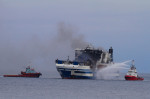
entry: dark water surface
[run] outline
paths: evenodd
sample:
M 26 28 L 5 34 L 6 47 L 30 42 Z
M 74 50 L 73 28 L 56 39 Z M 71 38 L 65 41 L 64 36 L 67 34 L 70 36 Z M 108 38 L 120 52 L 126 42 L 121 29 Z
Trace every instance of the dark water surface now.
M 146 74 L 142 76 L 146 79 L 143 81 L 135 81 L 115 80 L 69 80 L 57 78 L 9 78 L 0 77 L 0 99 L 150 99 L 150 74 Z

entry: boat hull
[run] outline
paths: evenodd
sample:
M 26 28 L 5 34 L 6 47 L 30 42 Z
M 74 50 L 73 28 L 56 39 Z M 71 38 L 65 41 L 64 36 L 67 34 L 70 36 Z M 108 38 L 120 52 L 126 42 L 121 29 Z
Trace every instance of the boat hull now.
M 4 77 L 27 77 L 36 78 L 40 78 L 38 77 L 42 74 L 40 73 L 28 73 L 24 74 L 14 75 L 4 75 Z
M 133 81 L 140 80 L 144 80 L 144 78 L 140 77 L 131 76 L 129 75 L 125 75 L 125 79 L 128 80 Z
M 62 79 L 94 79 L 93 72 L 91 70 L 87 69 L 77 69 L 69 68 L 71 69 L 65 68 L 57 68 L 58 72 L 59 72 Z

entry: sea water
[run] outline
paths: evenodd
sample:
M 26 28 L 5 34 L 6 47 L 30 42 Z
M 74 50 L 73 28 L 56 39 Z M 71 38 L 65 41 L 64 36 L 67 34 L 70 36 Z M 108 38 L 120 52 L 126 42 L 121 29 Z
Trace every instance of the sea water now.
M 146 79 L 143 81 L 127 81 L 123 79 L 113 80 L 104 80 L 100 79 L 94 80 L 87 80 L 79 79 L 81 80 L 73 79 L 61 79 L 59 76 L 55 78 L 46 78 L 42 77 L 38 78 L 8 78 L 0 77 L 0 99 L 150 99 L 150 74 L 140 74 L 140 76 L 142 76 Z

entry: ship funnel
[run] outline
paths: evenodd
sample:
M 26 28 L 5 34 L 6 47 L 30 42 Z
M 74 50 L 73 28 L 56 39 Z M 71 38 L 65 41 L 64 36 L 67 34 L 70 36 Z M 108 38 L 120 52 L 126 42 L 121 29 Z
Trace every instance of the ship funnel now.
M 113 48 L 111 46 L 109 50 L 111 60 L 109 61 L 113 62 Z

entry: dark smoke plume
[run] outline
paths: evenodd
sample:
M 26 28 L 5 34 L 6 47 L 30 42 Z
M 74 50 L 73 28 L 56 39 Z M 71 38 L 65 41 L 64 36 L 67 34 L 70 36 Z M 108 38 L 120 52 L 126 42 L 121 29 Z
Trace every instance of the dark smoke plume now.
M 85 42 L 84 37 L 84 35 L 80 34 L 78 35 L 76 30 L 75 29 L 72 25 L 66 25 L 63 23 L 59 23 L 58 27 L 57 42 L 60 43 L 69 43 L 71 48 L 73 49 L 78 48 L 83 48 L 87 46 L 88 44 L 89 43 Z
M 37 34 L 31 34 L 25 35 L 28 37 L 22 37 L 22 39 L 16 39 L 19 34 L 20 33 L 0 33 L 0 63 L 1 73 L 0 75 L 5 74 L 18 73 L 22 70 L 24 70 L 27 65 L 30 65 L 35 68 L 35 70 L 39 71 L 43 73 L 46 71 L 50 73 L 53 72 L 57 73 L 55 65 L 55 59 L 59 58 L 60 59 L 67 59 L 67 56 L 73 56 L 70 58 L 74 59 L 74 49 L 77 48 L 83 48 L 89 44 L 84 41 L 84 35 L 80 34 L 78 34 L 76 29 L 71 25 L 66 24 L 62 23 L 59 23 L 58 26 L 58 32 L 54 37 L 50 37 L 52 35 L 49 35 L 49 38 L 52 38 L 50 39 L 41 39 L 41 35 Z M 47 38 L 48 38 L 48 37 L 44 37 Z

